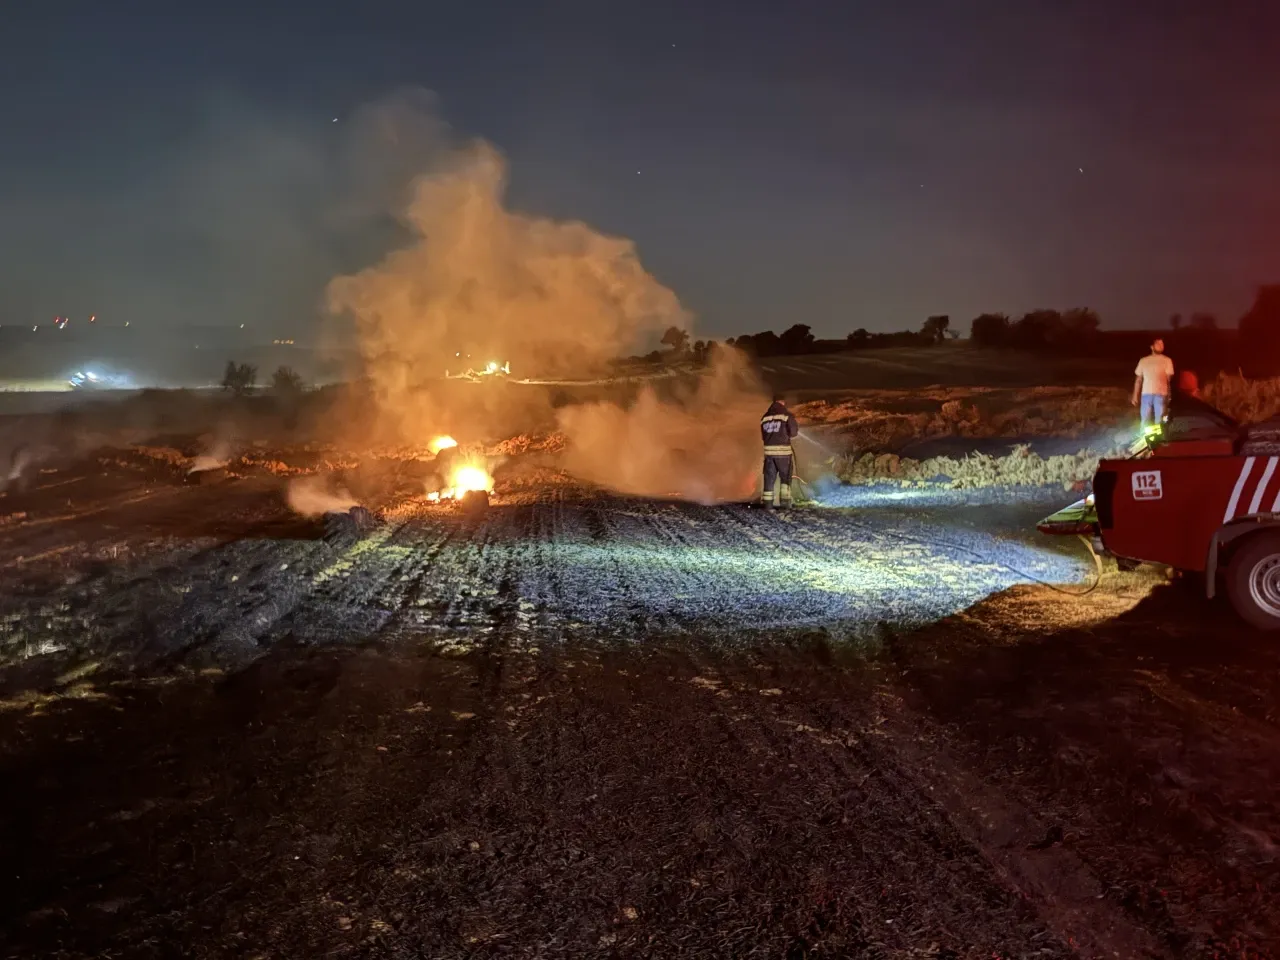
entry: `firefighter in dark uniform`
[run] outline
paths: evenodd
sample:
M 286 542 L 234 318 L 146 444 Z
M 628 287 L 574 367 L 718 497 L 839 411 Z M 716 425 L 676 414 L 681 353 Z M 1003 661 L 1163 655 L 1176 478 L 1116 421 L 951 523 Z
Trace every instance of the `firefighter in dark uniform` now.
M 775 395 L 772 404 L 761 419 L 761 425 L 764 459 L 763 469 L 764 481 L 762 504 L 771 508 L 791 505 L 791 486 L 793 475 L 793 455 L 792 440 L 798 433 L 798 423 L 795 416 L 786 407 L 781 397 Z M 775 481 L 780 481 L 779 502 L 775 502 L 774 489 Z

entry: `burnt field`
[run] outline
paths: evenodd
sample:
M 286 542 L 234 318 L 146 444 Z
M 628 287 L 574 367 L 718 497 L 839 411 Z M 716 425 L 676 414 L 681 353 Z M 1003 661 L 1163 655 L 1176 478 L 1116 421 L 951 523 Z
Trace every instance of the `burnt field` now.
M 532 459 L 505 474 L 488 509 L 471 513 L 391 491 L 377 503 L 384 521 L 364 537 L 325 538 L 325 523 L 288 512 L 280 479 L 269 474 L 195 484 L 157 463 L 93 460 L 47 467 L 32 488 L 0 498 L 0 768 L 7 791 L 0 818 L 0 948 L 10 956 L 413 956 L 1274 957 L 1280 932 L 1280 818 L 1273 798 L 1280 773 L 1280 648 L 1197 595 L 1193 584 L 1109 571 L 1093 590 L 1093 565 L 1076 545 L 1045 542 L 1031 528 L 1063 492 L 987 495 L 863 490 L 843 509 L 812 507 L 782 513 L 596 495 Z

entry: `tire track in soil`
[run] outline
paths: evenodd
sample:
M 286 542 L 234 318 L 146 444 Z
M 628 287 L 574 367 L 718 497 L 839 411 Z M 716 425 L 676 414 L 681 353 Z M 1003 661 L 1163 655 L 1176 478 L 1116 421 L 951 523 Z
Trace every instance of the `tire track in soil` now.
M 963 859 L 970 877 L 950 876 L 946 889 L 932 894 L 962 910 L 975 899 L 972 881 L 994 882 L 1018 902 L 1031 905 L 1063 946 L 1086 956 L 1158 956 L 1153 939 L 1110 904 L 1102 902 L 1103 885 L 1079 859 L 1063 849 L 1025 853 L 1046 831 L 1028 811 L 977 779 L 947 757 L 932 726 L 917 715 L 908 716 L 895 696 L 878 694 L 865 698 L 868 709 L 851 717 L 846 714 L 847 699 L 830 690 L 816 697 L 809 691 L 797 699 L 773 689 L 777 728 L 828 746 L 828 772 L 816 779 L 818 784 L 853 783 L 844 767 L 851 764 L 865 772 L 857 786 L 888 809 L 864 825 L 873 831 L 877 822 L 918 823 L 919 844 L 896 847 L 896 857 L 910 866 L 898 879 L 901 884 L 934 853 L 952 864 Z M 919 909 L 930 901 L 915 895 L 908 900 Z
M 856 541 L 850 539 L 847 518 L 838 512 L 795 508 L 788 511 L 753 510 L 747 511 L 725 510 L 724 517 L 753 543 L 761 560 L 760 576 L 768 576 L 787 601 L 787 615 L 780 621 L 759 624 L 761 634 L 776 636 L 820 629 L 837 636 L 862 640 L 877 635 L 883 621 L 869 619 L 862 611 L 868 608 L 885 609 L 891 620 L 901 614 L 901 595 L 913 596 L 938 584 L 918 576 L 904 575 L 899 568 L 906 558 L 901 551 L 885 552 L 885 544 L 893 542 L 875 532 Z M 851 602 L 854 595 L 863 602 Z M 846 554 L 851 563 L 842 562 Z
M 419 535 L 402 524 L 390 525 L 339 553 L 322 541 L 266 541 L 252 559 L 219 555 L 220 575 L 206 575 L 207 587 L 190 603 L 197 620 L 184 647 L 168 659 L 184 658 L 193 664 L 243 665 L 259 657 L 265 649 L 291 637 L 308 636 L 308 640 L 354 642 L 370 635 L 389 613 L 375 600 L 397 567 L 386 561 L 387 555 L 417 542 Z M 249 578 L 225 571 L 228 566 L 249 571 Z
M 681 504 L 647 504 L 645 533 L 654 534 L 666 547 L 652 552 L 660 568 L 665 573 L 662 594 L 670 605 L 660 629 L 665 634 L 675 633 L 690 634 L 697 631 L 700 623 L 706 619 L 705 610 L 709 598 L 716 596 L 719 582 L 704 560 L 716 552 L 732 551 L 733 547 L 720 536 L 707 537 L 702 531 L 704 524 L 698 518 L 698 508 Z M 709 516 L 716 521 L 722 520 L 723 513 L 719 511 Z M 724 524 L 716 522 L 714 533 L 722 532 Z
M 389 528 L 383 537 L 360 540 L 345 550 L 313 578 L 314 587 L 306 605 L 297 607 L 276 625 L 270 642 L 300 641 L 310 645 L 392 639 L 420 593 L 420 584 L 428 578 L 433 564 L 453 537 L 453 531 L 444 525 L 412 519 Z
M 1139 957 L 1160 955 L 1154 938 L 1105 898 L 1106 886 L 1083 860 L 1066 848 L 1032 849 L 1049 831 L 1029 809 L 984 783 L 948 755 L 945 736 L 921 715 L 909 711 L 893 693 L 879 692 L 868 697 L 871 715 L 847 717 L 838 696 L 775 698 L 778 726 L 832 747 L 827 759 L 835 759 L 840 749 L 866 772 L 862 781 L 876 784 L 869 792 L 880 797 L 898 822 L 919 821 L 928 846 L 950 858 L 964 855 L 984 876 L 995 879 L 1009 894 L 1030 905 L 1061 942 L 1083 956 Z M 963 904 L 974 896 L 964 882 L 942 892 L 948 903 Z M 832 763 L 828 776 L 819 778 L 819 783 L 849 783 L 838 763 Z M 917 863 L 922 850 L 905 851 Z
M 1254 741 L 1251 721 L 1233 713 L 1231 731 L 1219 730 L 1192 705 L 1163 701 L 1146 686 L 1149 677 L 1176 675 L 1179 663 L 1210 661 L 1241 679 L 1251 671 L 1242 660 L 1255 647 L 1270 650 L 1266 638 L 1238 634 L 1206 648 L 1206 628 L 1218 615 L 1198 606 L 1176 625 L 1148 614 L 1116 634 L 1082 630 L 1019 638 L 1019 670 L 1001 664 L 1007 654 L 991 644 L 993 627 L 1013 628 L 1028 619 L 1021 609 L 1006 610 L 994 625 L 990 609 L 915 638 L 923 649 L 890 647 L 900 675 L 909 677 L 903 726 L 929 728 L 918 716 L 926 712 L 935 726 L 930 742 L 944 744 L 956 762 L 930 768 L 922 782 L 950 795 L 963 818 L 972 789 L 967 770 L 994 771 L 1004 787 L 988 809 L 1013 804 L 1018 812 L 1030 810 L 1067 839 L 1029 855 L 1030 865 L 1015 863 L 1010 871 L 1033 892 L 1059 879 L 1037 875 L 1039 863 L 1069 856 L 1086 865 L 1106 908 L 1120 911 L 1161 943 L 1157 956 L 1274 956 L 1277 941 L 1275 816 L 1262 799 L 1279 757 L 1275 727 L 1258 727 L 1266 742 Z M 1020 830 L 1017 845 L 996 845 L 994 860 L 1018 853 L 1024 844 L 1050 836 L 1044 825 L 1033 824 Z M 1241 835 L 1234 816 L 1258 816 L 1259 832 Z M 935 658 L 971 663 L 959 680 Z M 1223 715 L 1233 710 L 1232 693 L 1215 686 L 1212 692 L 1224 696 Z M 1020 814 L 992 819 L 1000 827 L 1019 823 Z M 1078 884 L 1060 902 L 1070 908 L 1083 886 Z M 1107 648 L 1123 643 L 1135 645 L 1123 653 Z M 946 649 L 929 648 L 945 638 Z
M 556 487 L 551 491 L 549 503 L 537 503 L 533 510 L 529 533 L 530 564 L 520 572 L 515 588 L 519 605 L 518 626 L 528 646 L 563 643 L 574 631 L 573 625 L 565 623 L 557 614 L 563 603 L 564 588 L 560 565 L 556 552 L 558 541 L 568 541 L 563 488 Z
M 617 501 L 604 501 L 597 504 L 591 516 L 596 533 L 593 537 L 607 553 L 606 573 L 609 583 L 600 593 L 604 596 L 616 595 L 622 599 L 626 628 L 612 631 L 612 640 L 627 642 L 643 640 L 649 634 L 668 635 L 680 632 L 680 623 L 670 610 L 671 601 L 679 595 L 681 582 L 685 579 L 673 559 L 655 550 L 648 544 L 658 527 L 657 513 L 661 506 L 639 500 L 626 511 L 619 510 Z M 643 584 L 648 603 L 642 601 L 636 587 L 638 581 Z
M 486 812 L 487 842 L 502 853 L 504 864 L 450 879 L 449 886 L 465 892 L 449 907 L 460 929 L 491 917 L 487 940 L 496 949 L 513 926 L 532 951 L 555 942 L 638 948 L 616 911 L 626 903 L 646 918 L 644 949 L 654 955 L 720 956 L 787 955 L 806 949 L 827 955 L 898 956 L 927 945 L 1024 955 L 1029 943 L 1044 950 L 1043 957 L 1066 956 L 1019 898 L 992 884 L 987 863 L 940 819 L 922 812 L 876 779 L 873 761 L 744 712 L 738 694 L 708 680 L 706 667 L 688 653 L 663 651 L 640 669 L 621 651 L 566 665 L 534 712 L 519 721 L 520 735 L 505 742 L 505 785 Z M 674 674 L 655 689 L 655 674 Z M 550 808 L 562 812 L 550 821 L 541 819 Z
M 300 588 L 298 572 L 323 561 L 323 545 L 312 541 L 239 540 L 209 550 L 180 566 L 170 566 L 159 579 L 159 590 L 149 589 L 145 603 L 135 594 L 127 596 L 131 616 L 121 617 L 116 626 L 115 637 L 137 636 L 144 639 L 134 661 L 144 668 L 166 668 L 192 657 L 211 662 L 243 664 L 258 656 L 257 644 L 252 641 L 252 622 L 271 623 L 283 609 L 303 602 L 305 591 Z

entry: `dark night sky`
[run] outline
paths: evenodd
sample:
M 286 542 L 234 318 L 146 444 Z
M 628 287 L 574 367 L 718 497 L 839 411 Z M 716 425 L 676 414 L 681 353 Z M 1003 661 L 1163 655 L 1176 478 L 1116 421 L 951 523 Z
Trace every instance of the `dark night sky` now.
M 316 155 L 334 135 L 331 120 L 407 84 L 437 91 L 442 114 L 462 132 L 494 141 L 512 161 L 511 202 L 522 209 L 575 219 L 636 240 L 643 261 L 700 316 L 699 329 L 717 335 L 809 322 L 820 336 L 917 325 L 928 315 L 1093 305 L 1111 327 L 1163 323 L 1170 313 L 1209 309 L 1234 322 L 1260 281 L 1280 281 L 1280 12 L 1266 3 L 940 0 L 936 2 L 689 0 L 684 3 L 534 2 L 287 4 L 230 0 L 215 5 L 46 3 L 6 12 L 0 26 L 0 322 L 46 320 L 58 312 L 171 323 L 229 322 L 266 316 L 288 333 L 312 323 L 324 279 L 373 255 L 376 246 L 315 235 L 309 208 L 329 185 Z

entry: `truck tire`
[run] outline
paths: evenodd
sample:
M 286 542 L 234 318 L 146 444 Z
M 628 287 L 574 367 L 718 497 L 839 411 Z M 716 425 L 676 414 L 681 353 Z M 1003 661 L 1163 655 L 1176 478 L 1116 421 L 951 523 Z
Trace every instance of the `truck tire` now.
M 1226 576 L 1227 592 L 1233 606 L 1242 618 L 1251 625 L 1261 630 L 1270 631 L 1280 630 L 1280 536 L 1266 534 L 1250 536 L 1236 551 L 1229 564 Z

